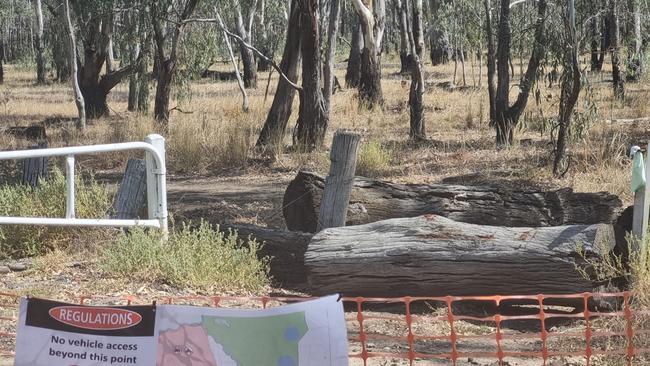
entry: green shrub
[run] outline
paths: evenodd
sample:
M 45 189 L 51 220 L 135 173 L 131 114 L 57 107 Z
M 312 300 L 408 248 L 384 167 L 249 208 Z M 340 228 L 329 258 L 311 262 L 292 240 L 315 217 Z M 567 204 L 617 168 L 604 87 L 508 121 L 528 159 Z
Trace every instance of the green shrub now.
M 120 235 L 115 243 L 104 250 L 101 261 L 104 271 L 121 276 L 132 276 L 149 281 L 161 281 L 180 288 L 192 288 L 205 291 L 258 291 L 268 285 L 268 264 L 266 259 L 260 260 L 257 255 L 260 245 L 252 239 L 244 243 L 238 239 L 237 233 L 229 232 L 220 232 L 218 227 L 214 228 L 204 221 L 197 228 L 193 229 L 184 224 L 180 230 L 170 232 L 168 240 L 164 242 L 159 232 L 136 228 Z
M 385 175 L 389 168 L 391 157 L 390 151 L 381 145 L 379 141 L 374 140 L 362 145 L 360 153 L 358 157 L 356 171 L 357 175 L 373 178 Z
M 22 185 L 0 185 L 0 216 L 39 217 L 65 217 L 65 178 L 62 172 L 56 168 L 51 172 L 49 180 L 41 181 L 36 189 Z M 62 248 L 73 242 L 94 236 L 95 230 L 25 225 L 9 225 L 0 227 L 0 258 L 14 258 L 38 255 L 54 248 Z M 92 178 L 86 183 L 79 176 L 75 179 L 76 197 L 75 203 L 76 209 L 76 216 L 80 218 L 105 218 L 110 209 L 113 198 L 106 188 L 96 182 Z

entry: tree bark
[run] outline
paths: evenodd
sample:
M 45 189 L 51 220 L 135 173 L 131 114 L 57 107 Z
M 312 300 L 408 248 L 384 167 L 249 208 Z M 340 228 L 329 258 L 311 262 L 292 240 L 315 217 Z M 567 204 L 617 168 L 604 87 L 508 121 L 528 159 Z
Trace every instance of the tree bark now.
M 569 188 L 555 191 L 523 190 L 480 186 L 476 187 L 439 184 L 419 185 L 405 185 L 359 177 L 355 177 L 347 217 L 346 225 L 358 225 L 392 218 L 417 216 L 427 214 L 437 214 L 462 222 L 498 226 L 530 227 L 575 224 L 614 223 L 621 209 L 622 203 L 618 197 L 605 193 L 575 193 Z M 317 220 L 324 187 L 324 178 L 313 173 L 301 171 L 286 189 L 283 202 L 283 212 L 287 228 L 294 231 L 315 232 L 317 228 Z
M 78 114 L 77 129 L 83 130 L 86 125 L 86 114 L 84 97 L 80 87 L 78 78 L 73 76 L 72 81 L 75 98 Z M 76 55 L 76 43 L 74 27 L 73 27 L 71 19 L 69 1 L 65 0 L 65 5 L 66 17 L 68 28 L 71 53 L 71 62 L 73 75 L 78 75 L 78 69 Z
M 553 173 L 557 176 L 563 176 L 568 169 L 567 154 L 566 152 L 569 132 L 572 120 L 573 111 L 578 99 L 581 88 L 581 72 L 579 62 L 579 42 L 577 38 L 576 25 L 576 17 L 575 0 L 566 0 L 565 37 L 566 49 L 564 57 L 564 74 L 562 78 L 561 94 L 558 121 L 559 125 L 555 156 L 553 167 Z
M 326 54 L 324 72 L 324 83 L 323 94 L 326 112 L 328 116 L 330 112 L 331 97 L 333 93 L 334 77 L 335 79 L 334 68 L 336 49 L 336 43 L 338 35 L 338 26 L 340 18 L 340 0 L 331 0 L 327 37 Z
M 409 61 L 408 58 L 410 54 L 410 45 L 408 27 L 408 19 L 406 6 L 408 0 L 394 0 L 394 6 L 397 13 L 397 21 L 399 29 L 400 41 L 399 47 L 400 51 L 399 55 L 400 57 L 400 73 L 403 74 L 407 73 L 411 70 L 408 64 Z
M 363 38 L 361 29 L 361 25 L 357 23 L 353 26 L 352 33 L 352 38 L 350 51 L 347 66 L 345 78 L 347 88 L 358 88 L 360 83 L 361 61 L 361 54 L 363 47 Z
M 268 33 L 265 22 L 266 8 L 266 0 L 259 0 L 257 10 L 255 14 L 255 20 L 258 31 L 260 37 L 259 41 L 261 52 L 273 59 L 273 52 L 269 52 L 270 50 L 268 38 Z M 257 63 L 257 71 L 263 72 L 267 71 L 271 68 L 271 64 L 267 60 L 263 58 L 258 58 Z
M 45 71 L 44 48 L 43 42 L 44 28 L 42 6 L 41 0 L 35 0 L 35 9 L 37 24 L 38 28 L 35 37 L 36 58 L 37 74 L 37 84 L 45 84 Z
M 409 95 L 410 119 L 410 130 L 409 137 L 411 141 L 418 142 L 426 140 L 426 132 L 423 101 L 424 89 L 424 74 L 421 60 L 423 53 L 424 43 L 422 19 L 422 0 L 413 0 L 413 10 L 411 32 L 410 38 L 413 40 L 410 58 L 411 74 L 411 83 Z
M 172 32 L 171 37 L 166 37 L 161 23 L 163 15 L 157 1 L 152 0 L 151 5 L 151 13 L 158 64 L 157 83 L 154 110 L 154 117 L 165 131 L 168 127 L 170 110 L 169 106 L 172 83 L 176 72 L 178 53 L 178 48 L 182 42 L 182 38 L 186 24 L 185 22 L 191 15 L 198 4 L 199 0 L 187 0 L 181 14 L 178 14 L 178 18 Z M 165 42 L 167 38 L 171 38 L 171 45 L 168 52 L 166 52 Z
M 494 126 L 496 122 L 496 87 L 495 83 L 496 65 L 496 52 L 494 44 L 494 40 L 492 20 L 492 9 L 491 0 L 484 0 L 484 4 L 486 15 L 485 27 L 487 43 L 487 78 L 489 102 L 489 106 L 490 126 Z
M 253 52 L 240 41 L 240 51 L 243 67 L 243 74 L 244 84 L 246 88 L 257 88 L 257 67 Z M 251 30 L 252 23 L 256 6 L 256 3 L 254 3 L 246 21 L 243 17 L 239 0 L 233 0 L 232 4 L 233 4 L 235 16 L 236 32 L 246 43 L 250 44 L 252 43 Z M 245 26 L 249 23 L 249 27 Z
M 138 106 L 139 88 L 139 78 L 137 73 L 133 73 L 129 78 L 128 103 L 127 108 L 129 111 L 133 111 L 137 110 Z M 129 47 L 129 62 L 134 63 L 138 59 L 140 52 L 140 42 L 133 42 Z M 138 27 L 137 22 L 134 22 L 134 31 L 137 35 L 138 31 Z
M 292 112 L 292 106 L 296 90 L 284 79 L 280 77 L 272 104 L 256 144 L 259 147 L 280 145 L 284 136 L 289 118 Z M 289 12 L 288 26 L 286 40 L 280 67 L 282 71 L 294 84 L 298 78 L 298 66 L 300 63 L 301 36 L 300 38 L 299 20 L 300 14 L 298 7 L 298 0 L 292 0 Z
M 360 20 L 364 43 L 361 55 L 361 66 L 359 88 L 359 93 L 360 103 L 366 107 L 371 109 L 383 104 L 383 98 L 380 79 L 381 75 L 379 60 L 378 56 L 380 53 L 379 45 L 375 34 L 375 19 L 373 14 L 369 7 L 369 4 L 364 4 L 363 0 L 353 0 L 353 4 L 355 8 Z
M 602 284 L 585 278 L 575 268 L 587 266 L 581 255 L 591 258 L 601 258 L 612 252 L 615 246 L 613 226 L 608 224 L 582 225 L 535 228 L 494 227 L 461 223 L 437 215 L 427 215 L 414 218 L 393 219 L 365 225 L 329 229 L 316 234 L 309 243 L 305 256 L 310 294 L 340 293 L 344 296 L 382 297 L 387 296 L 427 296 L 468 295 L 477 296 L 498 294 L 505 295 L 532 295 L 541 293 L 564 294 L 591 292 Z
M 501 1 L 501 14 L 499 24 L 499 30 L 497 56 L 497 68 L 498 76 L 495 100 L 495 114 L 496 142 L 497 146 L 512 145 L 514 138 L 514 129 L 518 123 L 520 117 L 524 110 L 537 75 L 539 66 L 545 52 L 544 37 L 547 4 L 547 0 L 539 0 L 537 18 L 535 26 L 534 44 L 533 49 L 526 72 L 520 83 L 520 91 L 514 104 L 510 106 L 509 102 L 510 82 L 510 73 L 509 69 L 511 36 L 510 21 L 510 6 L 508 1 Z
M 600 37 L 598 31 L 599 17 L 594 14 L 592 19 L 589 21 L 590 25 L 591 42 L 590 47 L 591 49 L 590 68 L 592 72 L 598 72 L 602 71 L 602 64 L 601 60 L 600 55 L 601 50 L 599 49 L 600 41 Z
M 618 0 L 609 0 L 610 36 L 611 43 L 610 48 L 612 63 L 612 70 L 613 90 L 615 98 L 622 101 L 625 97 L 625 91 L 624 80 L 621 69 L 620 50 L 620 30 L 619 23 Z
M 240 74 L 237 61 L 235 59 L 234 55 L 230 41 L 230 38 L 226 32 L 222 31 L 227 50 L 232 63 L 238 84 L 239 87 L 242 94 L 242 109 L 245 113 L 249 111 L 249 106 L 248 97 L 245 88 L 245 84 Z M 214 11 L 219 23 L 221 29 L 225 29 L 225 25 L 218 11 L 217 6 L 214 6 Z
M 301 42 L 302 66 L 302 86 L 303 90 L 299 93 L 300 103 L 297 123 L 294 138 L 294 144 L 307 151 L 312 151 L 322 146 L 329 121 L 329 116 L 321 88 L 321 70 L 320 37 L 318 19 L 318 0 L 304 0 L 299 3 L 300 15 L 300 32 L 303 38 Z

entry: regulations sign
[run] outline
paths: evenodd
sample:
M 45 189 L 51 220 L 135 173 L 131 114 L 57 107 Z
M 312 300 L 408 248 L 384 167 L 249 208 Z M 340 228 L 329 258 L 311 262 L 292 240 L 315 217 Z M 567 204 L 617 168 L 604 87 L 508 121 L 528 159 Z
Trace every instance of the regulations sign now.
M 79 366 L 102 365 L 130 366 L 135 365 L 156 365 L 151 355 L 156 353 L 156 344 L 154 336 L 155 314 L 155 306 L 99 307 L 81 306 L 32 298 L 26 298 L 21 301 L 15 361 L 15 366 L 62 366 L 75 365 Z
M 259 366 L 263 365 L 292 366 L 342 366 L 348 364 L 347 333 L 342 303 L 334 296 L 274 308 L 255 310 L 242 310 L 170 305 L 150 306 L 102 307 L 81 306 L 31 298 L 21 300 L 15 362 L 16 366 L 80 366 L 113 365 L 174 366 L 178 365 L 207 366 Z

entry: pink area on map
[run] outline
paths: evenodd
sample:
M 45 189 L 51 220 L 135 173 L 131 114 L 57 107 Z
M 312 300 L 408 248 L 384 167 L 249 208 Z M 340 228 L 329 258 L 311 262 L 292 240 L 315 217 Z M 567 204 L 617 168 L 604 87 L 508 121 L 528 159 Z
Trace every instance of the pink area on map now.
M 216 366 L 217 363 L 209 345 L 209 339 L 205 330 L 200 325 L 185 325 L 177 329 L 160 332 L 158 340 L 157 366 Z

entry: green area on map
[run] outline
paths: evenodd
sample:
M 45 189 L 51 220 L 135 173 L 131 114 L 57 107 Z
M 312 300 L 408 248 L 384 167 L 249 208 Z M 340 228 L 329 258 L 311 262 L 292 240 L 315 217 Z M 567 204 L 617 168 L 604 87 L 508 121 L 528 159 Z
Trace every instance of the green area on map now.
M 256 366 L 272 364 L 279 366 L 299 366 L 299 342 L 308 330 L 304 312 L 297 312 L 288 314 L 272 316 L 247 318 L 239 317 L 203 316 L 202 326 L 215 342 L 223 347 L 224 352 L 240 366 Z M 270 360 L 276 361 L 269 364 Z

